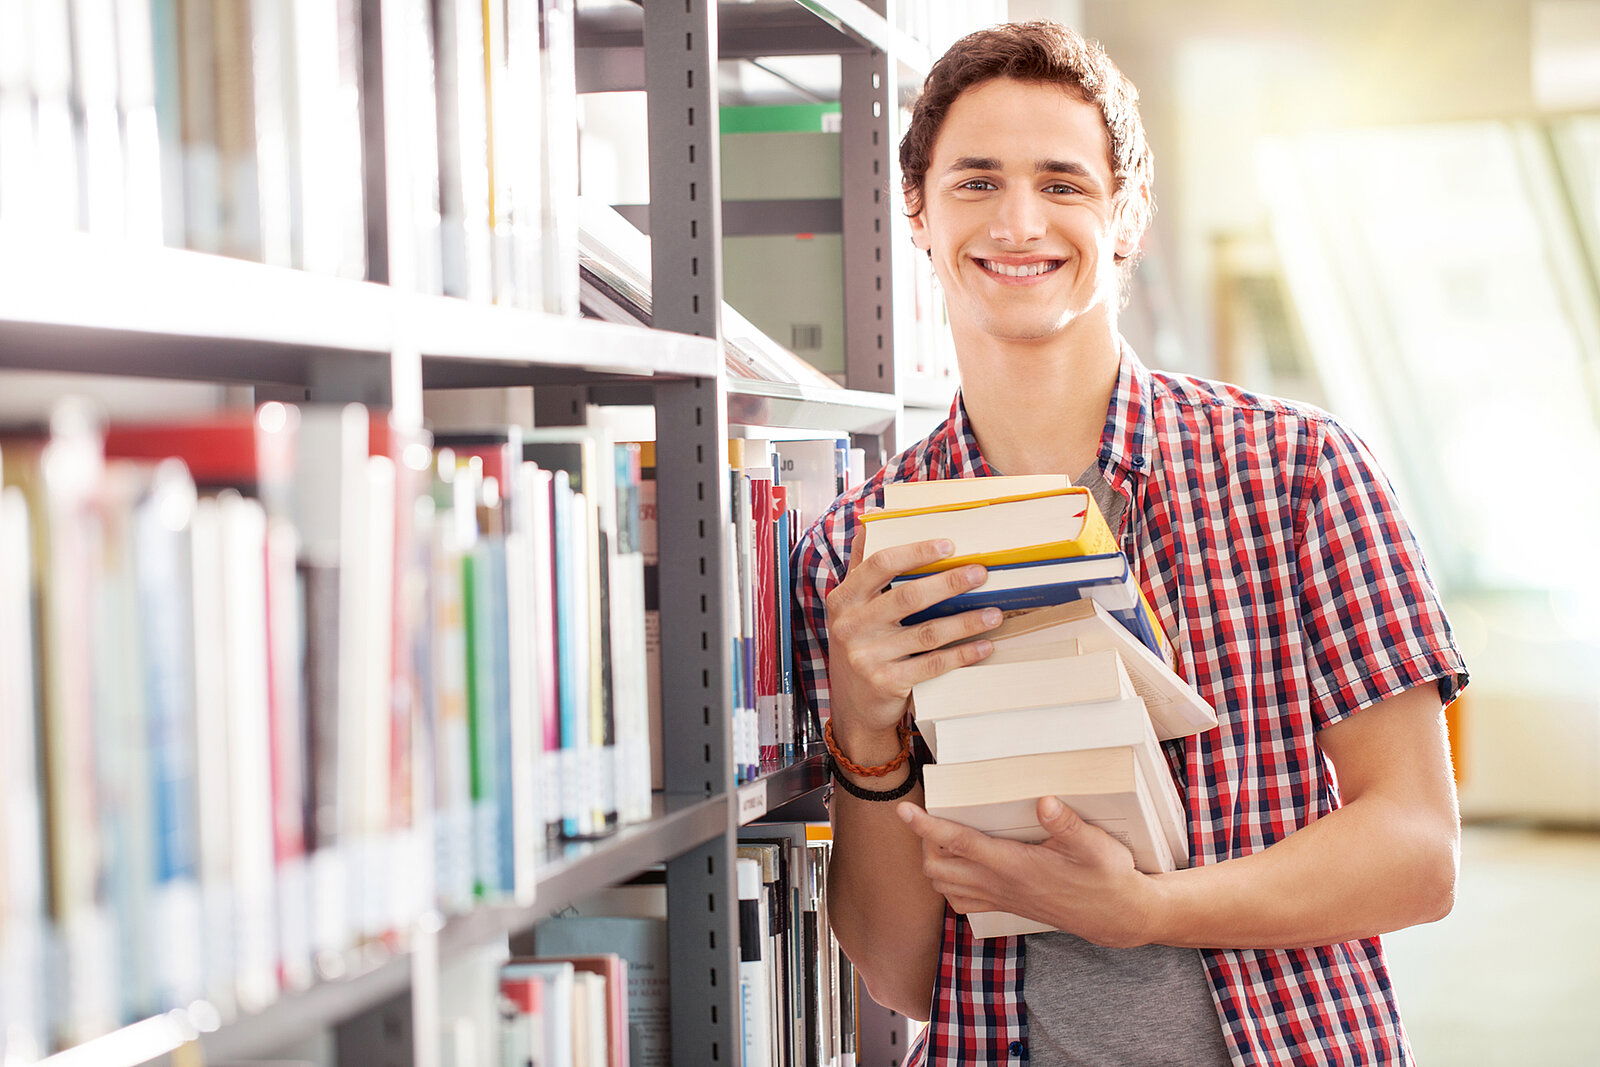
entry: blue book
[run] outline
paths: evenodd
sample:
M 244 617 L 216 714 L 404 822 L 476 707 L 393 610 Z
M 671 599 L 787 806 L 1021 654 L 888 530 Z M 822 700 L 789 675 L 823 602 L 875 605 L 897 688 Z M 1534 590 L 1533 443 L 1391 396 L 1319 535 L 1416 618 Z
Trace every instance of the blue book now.
M 494 811 L 496 840 L 495 867 L 499 893 L 513 895 L 516 889 L 515 811 L 512 786 L 514 757 L 510 705 L 510 663 L 508 585 L 506 575 L 506 547 L 504 537 L 496 535 L 482 542 L 487 549 L 486 613 L 491 624 L 485 645 L 493 680 L 495 699 L 492 708 L 494 737 L 495 781 Z
M 787 510 L 779 518 L 777 524 L 777 599 L 778 642 L 777 646 L 780 712 L 780 741 L 785 762 L 792 760 L 796 751 L 798 729 L 794 709 L 794 689 L 792 635 L 792 602 L 790 558 L 793 536 L 792 528 L 795 512 Z
M 1010 614 L 1089 598 L 1099 603 L 1155 654 L 1166 658 L 1166 641 L 1141 593 L 1126 557 L 1119 552 L 1086 556 L 990 566 L 985 584 L 974 590 L 948 598 L 903 619 L 906 626 L 982 608 L 995 607 Z M 903 575 L 892 580 L 891 585 L 940 577 L 936 575 Z
M 578 780 L 582 751 L 588 747 L 589 704 L 587 659 L 578 643 L 587 632 L 579 617 L 587 603 L 579 577 L 587 572 L 573 530 L 574 494 L 568 471 L 553 471 L 554 489 L 553 519 L 557 609 L 558 689 L 561 752 L 559 770 L 564 836 L 577 837 L 588 830 L 582 817 L 582 783 Z

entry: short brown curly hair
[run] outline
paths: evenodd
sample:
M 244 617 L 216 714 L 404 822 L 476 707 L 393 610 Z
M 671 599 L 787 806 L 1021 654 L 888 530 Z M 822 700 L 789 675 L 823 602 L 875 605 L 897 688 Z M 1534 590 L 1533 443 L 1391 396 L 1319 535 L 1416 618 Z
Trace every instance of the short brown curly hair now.
M 999 25 L 972 33 L 958 40 L 934 65 L 915 104 L 911 119 L 898 151 L 908 215 L 921 214 L 925 182 L 934 144 L 953 102 L 968 89 L 994 78 L 1008 78 L 1057 85 L 1101 109 L 1110 144 L 1111 162 L 1124 223 L 1136 234 L 1147 228 L 1154 209 L 1153 193 L 1154 162 L 1138 109 L 1138 91 L 1107 56 L 1101 45 L 1058 23 L 1044 20 Z M 1117 259 L 1130 270 L 1138 254 Z M 1143 186 L 1148 197 L 1129 195 Z

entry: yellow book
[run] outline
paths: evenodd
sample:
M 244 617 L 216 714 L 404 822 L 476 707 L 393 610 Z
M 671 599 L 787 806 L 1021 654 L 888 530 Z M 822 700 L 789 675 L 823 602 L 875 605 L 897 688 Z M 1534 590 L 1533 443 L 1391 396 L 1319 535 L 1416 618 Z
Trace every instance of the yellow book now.
M 890 547 L 941 538 L 954 542 L 955 550 L 951 556 L 907 573 L 932 573 L 974 563 L 990 566 L 1120 552 L 1120 548 L 1088 489 L 1071 487 L 978 500 L 916 508 L 888 509 L 862 514 L 863 559 Z

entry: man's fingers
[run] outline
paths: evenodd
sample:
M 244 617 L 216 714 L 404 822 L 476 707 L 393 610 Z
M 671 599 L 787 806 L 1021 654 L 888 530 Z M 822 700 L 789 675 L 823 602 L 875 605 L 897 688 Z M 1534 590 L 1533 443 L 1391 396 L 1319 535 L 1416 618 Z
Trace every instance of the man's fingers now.
M 935 846 L 948 856 L 957 857 L 972 857 L 988 839 L 982 833 L 960 824 L 932 816 L 919 806 L 908 802 L 897 804 L 897 812 L 911 830 L 927 844 Z
M 909 687 L 942 675 L 954 669 L 979 663 L 992 653 L 994 646 L 992 641 L 982 638 L 956 644 L 946 643 L 936 651 L 913 656 L 903 662 L 905 684 Z M 975 626 L 975 632 L 981 632 L 993 627 L 980 621 L 976 623 L 969 622 L 963 625 Z M 942 621 L 953 622 L 969 616 L 981 616 L 982 612 L 974 611 Z M 954 641 L 965 635 L 957 634 L 948 639 Z M 917 641 L 916 634 L 906 640 Z
M 999 625 L 1003 620 L 1003 614 L 998 608 L 982 608 L 897 628 L 892 634 L 893 646 L 897 654 L 905 656 L 936 652 L 963 641 L 977 637 Z M 973 654 L 970 649 L 953 658 L 961 665 L 965 655 Z
M 893 621 L 898 622 L 907 617 L 957 595 L 968 593 L 982 585 L 987 579 L 987 569 L 980 565 L 968 565 L 921 576 L 896 586 L 883 599 L 883 606 Z
M 949 540 L 936 539 L 897 546 L 874 553 L 860 564 L 864 579 L 876 582 L 875 588 L 881 588 L 889 583 L 893 578 L 947 558 L 954 550 L 954 545 Z
M 941 539 L 913 543 L 884 550 L 863 559 L 865 535 L 859 523 L 851 540 L 851 555 L 846 576 L 828 596 L 830 611 L 876 596 L 898 575 L 934 563 L 947 556 L 954 550 L 951 542 Z

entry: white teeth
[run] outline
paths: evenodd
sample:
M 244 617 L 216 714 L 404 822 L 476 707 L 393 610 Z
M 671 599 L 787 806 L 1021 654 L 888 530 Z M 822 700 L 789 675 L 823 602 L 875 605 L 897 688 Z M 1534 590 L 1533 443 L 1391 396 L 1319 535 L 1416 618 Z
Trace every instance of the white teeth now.
M 1019 277 L 1031 277 L 1050 272 L 1056 269 L 1061 265 L 1060 261 L 1044 261 L 1014 266 L 991 261 L 980 261 L 984 267 L 992 272 L 1006 276 Z

